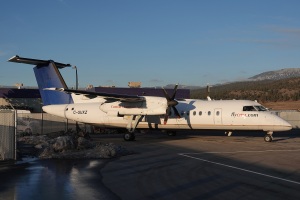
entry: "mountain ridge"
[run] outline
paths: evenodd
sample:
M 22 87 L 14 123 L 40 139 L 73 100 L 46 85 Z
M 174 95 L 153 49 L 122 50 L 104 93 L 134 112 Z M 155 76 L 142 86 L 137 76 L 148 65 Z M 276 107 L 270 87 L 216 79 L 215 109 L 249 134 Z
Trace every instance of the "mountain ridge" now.
M 295 77 L 291 78 L 276 80 L 246 81 L 241 82 L 237 82 L 221 85 L 211 87 L 209 96 L 213 99 L 241 99 L 256 100 L 261 103 L 268 102 L 277 102 L 300 101 L 300 77 Z M 191 90 L 191 98 L 200 99 L 205 99 L 207 95 L 207 92 L 205 88 L 195 90 Z
M 269 71 L 264 72 L 253 76 L 244 80 L 230 82 L 214 84 L 215 85 L 211 85 L 212 87 L 221 86 L 234 83 L 239 83 L 253 81 L 251 82 L 259 81 L 263 81 L 267 80 L 269 81 L 276 80 L 280 80 L 284 79 L 300 77 L 300 68 L 284 68 L 284 69 Z M 179 85 L 178 88 L 181 89 L 187 89 L 194 90 L 206 88 L 206 86 L 202 86 L 184 85 Z M 175 87 L 175 84 L 168 84 L 163 87 L 165 88 L 169 88 L 171 89 Z
M 257 81 L 264 80 L 278 80 L 283 79 L 296 77 L 300 77 L 300 68 L 285 68 L 283 69 L 277 70 L 264 72 L 254 76 L 250 77 L 249 80 Z

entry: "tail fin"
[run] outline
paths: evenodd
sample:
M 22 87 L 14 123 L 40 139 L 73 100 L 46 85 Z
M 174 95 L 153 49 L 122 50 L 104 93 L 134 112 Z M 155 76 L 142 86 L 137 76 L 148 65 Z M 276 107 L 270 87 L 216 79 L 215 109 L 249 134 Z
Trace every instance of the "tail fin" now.
M 44 90 L 44 88 L 52 88 L 54 87 L 59 88 L 63 88 L 67 89 L 67 86 L 58 68 L 70 67 L 72 65 L 68 64 L 64 64 L 52 61 L 53 60 L 41 60 L 26 58 L 22 58 L 18 56 L 13 57 L 8 60 L 11 62 L 30 64 L 35 65 L 37 65 L 34 67 L 34 71 L 39 89 L 42 98 L 43 104 L 43 105 L 64 104 L 68 104 L 73 103 L 73 100 L 70 94 L 54 91 L 48 90 Z

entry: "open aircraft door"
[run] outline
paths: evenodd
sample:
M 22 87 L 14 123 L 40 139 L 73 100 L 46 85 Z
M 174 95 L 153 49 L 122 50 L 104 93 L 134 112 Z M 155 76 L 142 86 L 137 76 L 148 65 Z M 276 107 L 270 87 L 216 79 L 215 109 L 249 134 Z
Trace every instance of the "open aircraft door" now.
M 223 124 L 222 123 L 222 109 L 221 108 L 218 108 L 214 109 L 214 124 L 219 125 Z

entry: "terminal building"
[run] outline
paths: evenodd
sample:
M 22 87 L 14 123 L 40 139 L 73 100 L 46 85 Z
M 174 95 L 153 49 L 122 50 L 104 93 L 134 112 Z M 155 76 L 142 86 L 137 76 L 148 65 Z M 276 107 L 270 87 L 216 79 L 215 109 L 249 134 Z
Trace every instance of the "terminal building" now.
M 15 110 L 27 110 L 31 112 L 36 113 L 41 112 L 41 108 L 42 106 L 40 94 L 38 89 L 27 89 L 7 88 L 0 88 L 0 110 L 14 109 Z

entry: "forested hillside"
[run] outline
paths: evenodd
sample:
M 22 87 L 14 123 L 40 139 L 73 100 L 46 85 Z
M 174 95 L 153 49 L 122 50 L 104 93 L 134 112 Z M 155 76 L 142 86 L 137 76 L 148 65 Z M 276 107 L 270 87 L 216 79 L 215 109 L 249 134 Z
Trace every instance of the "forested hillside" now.
M 251 81 L 247 82 L 238 82 L 211 87 L 210 92 L 210 97 L 213 99 L 243 99 L 256 100 L 260 102 L 260 103 L 271 102 L 297 101 L 300 101 L 300 77 L 296 78 L 293 78 L 278 80 Z M 191 92 L 191 98 L 200 99 L 206 99 L 206 88 L 201 89 L 193 90 Z

